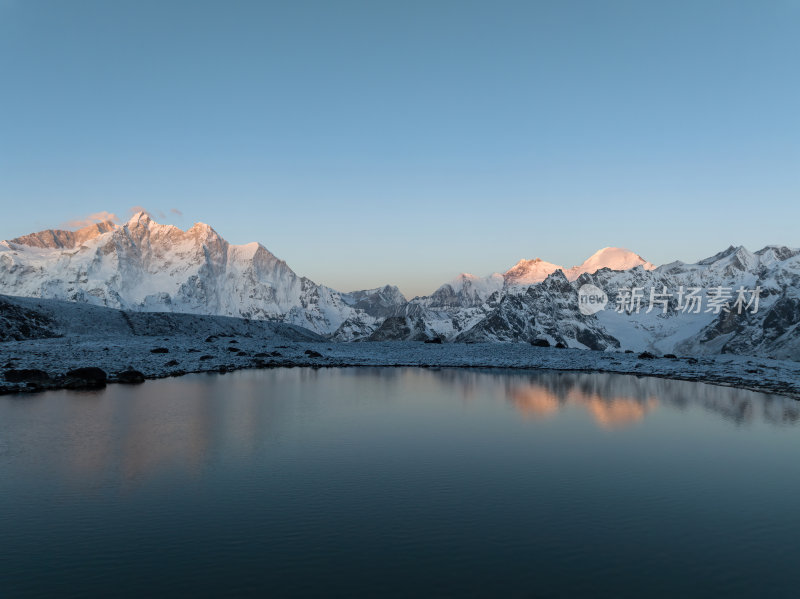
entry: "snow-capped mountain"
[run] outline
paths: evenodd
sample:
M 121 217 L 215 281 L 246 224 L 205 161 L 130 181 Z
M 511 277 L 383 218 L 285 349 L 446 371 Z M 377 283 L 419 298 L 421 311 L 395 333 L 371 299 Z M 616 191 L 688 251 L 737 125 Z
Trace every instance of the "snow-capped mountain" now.
M 564 271 L 564 273 L 569 281 L 574 281 L 583 273 L 591 274 L 605 268 L 614 271 L 626 271 L 640 266 L 645 270 L 654 270 L 656 266 L 645 260 L 640 256 L 629 250 L 622 248 L 607 247 L 598 251 L 581 264 Z
M 68 300 L 130 310 L 179 312 L 221 315 L 286 322 L 304 327 L 321 334 L 334 334 L 346 321 L 365 330 L 373 329 L 381 318 L 381 309 L 404 304 L 405 300 L 396 288 L 388 287 L 375 290 L 343 294 L 300 276 L 260 244 L 231 245 L 207 224 L 197 223 L 187 231 L 154 222 L 147 213 L 141 211 L 120 227 L 109 220 L 76 231 L 48 230 L 0 243 L 0 294 Z M 342 331 L 340 337 L 347 340 L 348 331 Z
M 522 259 L 504 273 L 493 273 L 485 277 L 479 277 L 466 273 L 439 288 L 433 295 L 445 296 L 452 295 L 457 297 L 460 305 L 464 305 L 464 302 L 475 304 L 476 299 L 485 300 L 495 291 L 514 289 L 520 291 L 532 284 L 540 283 L 558 270 L 563 271 L 569 281 L 576 280 L 582 273 L 593 273 L 603 268 L 614 270 L 627 270 L 640 266 L 650 271 L 656 267 L 632 251 L 622 248 L 607 247 L 598 251 L 581 264 L 567 269 L 562 266 L 545 261 L 537 257 L 531 260 Z
M 580 278 L 576 283 L 590 282 L 607 291 L 611 305 L 596 315 L 603 327 L 626 347 L 687 354 L 704 354 L 730 353 L 773 356 L 781 358 L 800 359 L 800 250 L 779 246 L 768 246 L 754 253 L 741 246 L 732 247 L 694 264 L 674 262 L 649 271 L 637 269 L 623 273 L 598 272 Z M 663 314 L 663 305 L 649 313 L 643 309 L 638 313 L 621 313 L 615 309 L 620 290 L 634 287 L 671 291 L 667 312 Z M 700 289 L 702 309 L 698 312 L 680 310 L 678 293 L 682 286 L 684 290 Z M 715 289 L 724 289 L 731 297 L 726 301 L 729 310 L 710 310 L 709 299 Z M 754 304 L 740 312 L 735 305 L 737 289 L 758 290 L 758 297 L 754 298 L 748 293 L 746 299 Z
M 564 270 L 561 266 L 544 261 L 539 258 L 528 260 L 523 259 L 502 275 L 504 280 L 505 286 L 525 286 L 542 282 L 550 275 L 559 270 Z
M 676 262 L 656 267 L 630 251 L 611 248 L 601 250 L 579 266 L 564 271 L 557 269 L 540 282 L 527 285 L 507 283 L 525 280 L 524 268 L 531 264 L 532 280 L 544 268 L 541 261 L 521 261 L 510 270 L 513 276 L 493 275 L 492 281 L 502 276 L 505 284 L 482 296 L 459 294 L 452 283 L 444 285 L 431 296 L 413 299 L 391 319 L 387 319 L 371 336 L 374 340 L 439 338 L 459 342 L 547 340 L 551 343 L 593 349 L 624 349 L 691 354 L 716 353 L 760 354 L 800 360 L 800 250 L 771 245 L 753 254 L 742 247 L 732 247 L 694 264 Z M 592 284 L 605 291 L 609 299 L 605 309 L 595 314 L 585 315 L 579 311 L 578 290 L 584 284 Z M 753 314 L 753 306 L 739 314 L 733 303 L 739 288 L 758 292 L 758 310 Z M 710 295 L 715 288 L 724 288 L 731 296 L 726 303 L 729 310 L 708 311 Z M 686 295 L 690 289 L 697 289 L 701 308 L 698 312 L 683 309 L 679 295 L 681 288 Z M 640 289 L 640 309 L 617 304 L 630 289 Z M 665 314 L 663 302 L 648 312 L 650 289 L 668 304 Z
M 524 295 L 531 286 L 540 284 L 557 273 L 571 281 L 576 279 L 585 272 L 595 272 L 601 269 L 624 270 L 639 267 L 651 269 L 656 267 L 633 252 L 620 248 L 604 248 L 594 254 L 580 265 L 567 269 L 539 258 L 521 260 L 504 273 L 496 273 L 483 277 L 465 273 L 438 288 L 432 295 L 413 299 L 394 315 L 394 319 L 384 323 L 371 337 L 374 341 L 399 338 L 420 340 L 432 337 L 467 340 L 458 336 L 472 329 L 501 305 L 508 296 Z M 513 340 L 514 336 L 498 335 L 495 340 Z

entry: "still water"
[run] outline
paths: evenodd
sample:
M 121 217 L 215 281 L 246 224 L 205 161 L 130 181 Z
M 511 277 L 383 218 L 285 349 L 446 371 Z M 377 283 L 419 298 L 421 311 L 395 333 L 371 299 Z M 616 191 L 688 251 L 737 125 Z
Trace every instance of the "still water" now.
M 343 596 L 624 597 L 726 596 L 797 597 L 800 592 L 800 403 L 779 397 L 701 384 L 621 375 L 356 368 L 262 370 L 151 381 L 137 387 L 112 386 L 97 393 L 57 391 L 31 397 L 0 397 L 0 596 Z

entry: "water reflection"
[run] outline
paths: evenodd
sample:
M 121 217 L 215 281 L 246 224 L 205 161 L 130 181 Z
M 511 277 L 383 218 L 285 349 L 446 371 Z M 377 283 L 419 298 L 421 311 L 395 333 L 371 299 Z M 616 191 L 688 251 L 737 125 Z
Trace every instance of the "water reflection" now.
M 664 379 L 652 377 L 618 376 L 596 373 L 562 373 L 552 375 L 531 383 L 543 386 L 558 397 L 560 401 L 573 401 L 584 404 L 592 413 L 597 415 L 598 423 L 617 425 L 634 422 L 643 418 L 657 406 L 666 406 L 681 410 L 698 407 L 739 425 L 762 423 L 769 425 L 796 425 L 800 420 L 800 402 L 785 397 L 714 385 Z
M 275 448 L 302 427 L 322 426 L 346 413 L 352 419 L 414 399 L 420 404 L 407 423 L 397 422 L 393 428 L 413 427 L 414 418 L 425 420 L 425 409 L 451 410 L 458 404 L 510 405 L 524 421 L 549 422 L 570 409 L 585 412 L 598 427 L 611 431 L 633 426 L 660 412 L 699 409 L 738 426 L 796 426 L 800 420 L 800 403 L 787 398 L 716 386 L 654 378 L 597 373 L 581 373 L 355 368 L 338 370 L 284 369 L 217 375 L 198 375 L 150 382 L 138 387 L 111 386 L 98 393 L 53 392 L 26 398 L 0 398 L 0 467 L 16 462 L 13 456 L 47 450 L 37 465 L 78 484 L 113 473 L 123 489 L 143 478 L 179 472 L 183 475 L 201 476 L 205 468 L 219 456 L 246 456 Z M 25 460 L 18 460 L 23 477 Z
M 522 415 L 535 418 L 548 418 L 568 405 L 575 405 L 585 408 L 594 418 L 597 424 L 605 428 L 615 428 L 627 426 L 643 419 L 646 413 L 658 406 L 658 400 L 654 397 L 648 397 L 640 400 L 632 397 L 618 396 L 610 399 L 595 393 L 587 393 L 577 388 L 570 389 L 562 398 L 544 386 L 536 384 L 510 385 L 507 389 L 508 398 Z
M 461 371 L 454 369 L 432 373 L 438 378 L 458 388 L 466 401 L 485 395 L 492 387 L 503 389 L 503 395 L 522 416 L 535 419 L 546 419 L 571 406 L 583 407 L 593 416 L 597 424 L 605 428 L 623 427 L 639 422 L 661 405 L 680 410 L 701 408 L 726 420 L 741 425 L 762 423 L 776 426 L 795 425 L 800 422 L 800 402 L 781 396 L 707 384 L 651 377 L 597 373 L 547 372 L 523 373 L 516 371 Z

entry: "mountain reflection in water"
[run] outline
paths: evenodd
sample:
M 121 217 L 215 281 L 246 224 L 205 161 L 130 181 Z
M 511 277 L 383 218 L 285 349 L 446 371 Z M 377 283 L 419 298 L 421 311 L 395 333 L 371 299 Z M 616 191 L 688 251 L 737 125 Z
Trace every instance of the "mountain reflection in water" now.
M 196 375 L 153 381 L 137 387 L 115 385 L 94 394 L 60 391 L 0 402 L 0 422 L 11 423 L 16 416 L 27 422 L 0 438 L 0 453 L 10 450 L 21 428 L 30 439 L 45 436 L 60 448 L 56 455 L 48 455 L 48 464 L 74 480 L 95 476 L 111 467 L 118 470 L 122 480 L 132 481 L 153 472 L 178 466 L 184 472 L 200 471 L 210 450 L 247 454 L 280 437 L 302 418 L 310 418 L 321 408 L 330 388 L 357 383 L 363 410 L 370 410 L 370 402 L 385 402 L 388 388 L 400 385 L 407 394 L 416 397 L 455 397 L 466 403 L 489 399 L 508 403 L 523 420 L 550 420 L 572 409 L 584 410 L 597 426 L 612 431 L 635 425 L 657 410 L 699 408 L 737 425 L 796 426 L 800 420 L 800 404 L 792 399 L 725 387 L 656 378 L 597 373 L 540 372 L 367 368 L 345 369 L 282 369 L 240 372 L 227 375 Z M 308 397 L 309 383 L 314 392 Z

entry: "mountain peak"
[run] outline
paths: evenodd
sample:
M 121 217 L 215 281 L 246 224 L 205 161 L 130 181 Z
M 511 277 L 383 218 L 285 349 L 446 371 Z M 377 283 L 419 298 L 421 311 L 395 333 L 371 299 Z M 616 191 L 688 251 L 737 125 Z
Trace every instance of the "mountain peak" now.
M 201 222 L 196 222 L 191 228 L 187 230 L 187 232 L 208 233 L 215 232 L 213 228 L 209 225 L 205 223 Z
M 507 285 L 528 285 L 540 282 L 544 280 L 551 274 L 562 267 L 558 265 L 544 261 L 537 257 L 531 260 L 523 259 L 518 262 L 503 275 Z
M 126 224 L 128 226 L 135 226 L 139 224 L 146 226 L 153 221 L 149 213 L 143 210 L 140 210 L 132 215 Z
M 655 265 L 647 261 L 639 255 L 632 251 L 625 248 L 615 247 L 604 247 L 596 252 L 580 265 L 574 266 L 565 273 L 569 280 L 574 280 L 584 273 L 593 273 L 603 268 L 608 268 L 615 271 L 622 271 L 631 269 L 640 266 L 646 270 L 651 270 L 655 269 Z
M 624 248 L 614 247 L 604 247 L 596 252 L 581 264 L 566 270 L 560 265 L 547 262 L 537 257 L 531 260 L 523 259 L 519 261 L 503 275 L 507 285 L 522 286 L 539 283 L 558 270 L 562 270 L 569 281 L 577 279 L 582 273 L 593 273 L 602 268 L 608 268 L 612 270 L 628 270 L 640 266 L 647 270 L 653 270 L 655 266 L 637 254 Z
M 10 240 L 12 243 L 45 249 L 71 249 L 99 236 L 118 228 L 111 219 L 91 224 L 74 231 L 58 229 L 49 229 L 26 235 Z
M 800 254 L 800 249 L 777 245 L 769 245 L 754 253 L 762 259 L 769 259 L 772 261 L 780 261 L 795 257 Z
M 697 265 L 709 265 L 736 254 L 750 254 L 742 245 L 737 246 L 731 245 L 729 247 L 707 258 L 698 261 Z

